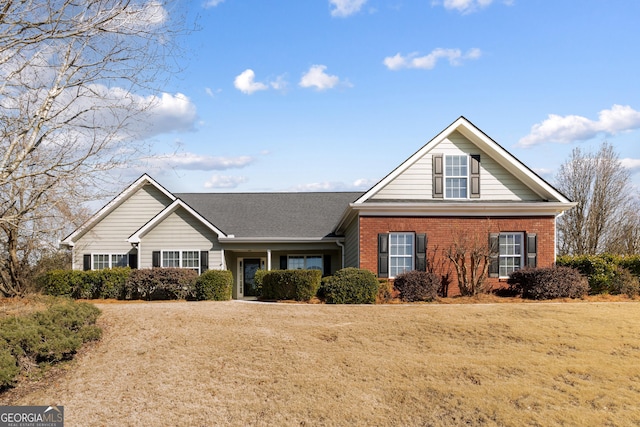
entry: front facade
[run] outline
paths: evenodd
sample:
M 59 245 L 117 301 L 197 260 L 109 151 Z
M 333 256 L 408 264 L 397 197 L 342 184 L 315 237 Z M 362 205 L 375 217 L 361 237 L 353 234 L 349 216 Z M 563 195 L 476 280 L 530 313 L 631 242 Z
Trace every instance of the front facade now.
M 555 262 L 555 219 L 574 204 L 463 117 L 461 117 L 365 193 L 171 193 L 146 174 L 142 176 L 61 243 L 73 251 L 73 269 L 97 269 L 128 265 L 134 268 L 173 267 L 196 269 L 200 273 L 210 269 L 230 269 L 235 279 L 233 298 L 249 298 L 257 296 L 252 277 L 257 269 L 317 269 L 327 276 L 344 267 L 367 268 L 381 277 L 392 278 L 406 270 L 423 269 L 453 243 L 489 244 L 497 252 L 490 269 L 491 284 L 497 285 L 513 271 L 524 266 L 549 266 Z M 450 296 L 458 292 L 452 287 Z

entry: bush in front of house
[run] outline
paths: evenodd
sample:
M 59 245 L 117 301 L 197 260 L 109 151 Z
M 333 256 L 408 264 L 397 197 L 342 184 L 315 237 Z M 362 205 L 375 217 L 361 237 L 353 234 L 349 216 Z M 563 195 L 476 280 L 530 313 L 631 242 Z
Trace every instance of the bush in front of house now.
M 327 303 L 334 304 L 370 304 L 375 303 L 379 288 L 379 282 L 375 275 L 368 270 L 349 267 L 337 271 L 333 276 L 325 277 L 322 283 L 321 293 Z
M 528 299 L 541 300 L 560 298 L 582 298 L 588 293 L 589 287 L 587 279 L 576 269 L 560 266 L 555 267 L 535 268 L 526 268 L 515 271 L 511 273 L 508 280 L 508 284 L 524 298 Z
M 112 298 L 125 299 L 126 287 L 126 281 L 132 270 L 128 267 L 116 267 L 118 268 L 89 271 L 65 270 L 52 270 L 37 277 L 36 280 L 37 289 L 43 293 L 48 295 L 69 297 L 77 299 L 103 299 Z
M 593 295 L 598 294 L 626 294 L 630 296 L 634 296 L 638 293 L 635 289 L 635 281 L 632 277 L 640 278 L 640 255 L 623 256 L 610 254 L 600 254 L 598 255 L 564 256 L 557 257 L 556 262 L 557 265 L 565 266 L 575 268 L 588 278 L 589 286 L 589 293 Z M 621 272 L 621 269 L 627 270 L 631 275 Z
M 129 267 L 116 267 L 109 269 L 104 269 L 91 272 L 87 271 L 86 273 L 93 273 L 96 278 L 93 282 L 94 283 L 93 292 L 93 298 L 100 299 L 124 299 L 126 292 L 126 282 L 133 270 Z
M 38 290 L 47 295 L 69 297 L 75 297 L 74 294 L 78 294 L 80 289 L 82 289 L 84 281 L 83 275 L 84 272 L 72 270 L 53 270 L 36 277 L 36 285 Z
M 142 269 L 132 270 L 126 281 L 126 299 L 162 300 L 179 299 L 185 299 L 192 296 L 194 287 L 195 280 L 198 275 L 196 271 L 191 269 L 171 268 L 154 268 L 152 269 Z
M 7 318 L 0 321 L 0 389 L 4 389 L 13 385 L 20 370 L 28 370 L 42 363 L 54 363 L 71 358 L 83 343 L 100 339 L 102 330 L 94 324 L 100 313 L 99 309 L 87 303 L 68 300 L 54 303 L 45 310 L 26 315 Z
M 441 277 L 436 274 L 423 271 L 413 270 L 401 274 L 396 277 L 394 283 L 395 290 L 398 290 L 400 299 L 406 302 L 427 301 L 432 301 L 436 299 L 441 285 Z
M 233 277 L 231 271 L 227 270 L 208 270 L 196 278 L 194 286 L 195 299 L 200 300 L 210 300 L 221 301 L 230 300 L 232 296 Z
M 262 298 L 270 300 L 286 300 L 307 301 L 316 296 L 321 282 L 321 272 L 318 270 L 272 270 L 262 274 Z

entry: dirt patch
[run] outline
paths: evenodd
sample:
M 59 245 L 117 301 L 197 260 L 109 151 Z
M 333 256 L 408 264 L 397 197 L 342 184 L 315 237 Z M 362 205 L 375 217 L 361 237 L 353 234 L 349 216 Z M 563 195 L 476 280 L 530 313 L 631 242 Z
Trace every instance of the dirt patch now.
M 44 387 L 15 396 L 3 404 L 65 405 L 66 425 L 174 426 L 179 425 L 502 425 L 619 425 L 640 423 L 640 365 L 634 362 L 640 357 L 640 303 L 513 304 L 341 306 L 305 304 L 277 304 L 234 302 L 107 303 L 97 305 L 104 311 L 98 323 L 105 329 L 103 340 L 87 350 Z

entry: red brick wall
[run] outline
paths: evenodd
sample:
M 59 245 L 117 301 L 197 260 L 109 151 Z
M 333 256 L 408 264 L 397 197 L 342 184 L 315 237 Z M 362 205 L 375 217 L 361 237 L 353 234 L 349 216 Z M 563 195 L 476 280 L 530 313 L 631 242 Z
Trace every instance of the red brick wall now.
M 378 239 L 378 233 L 404 232 L 426 233 L 428 241 L 427 245 L 428 257 L 432 254 L 434 248 L 438 248 L 438 256 L 442 256 L 442 250 L 449 247 L 454 242 L 454 236 L 465 234 L 470 237 L 476 237 L 481 242 L 488 242 L 488 233 L 514 232 L 537 233 L 537 267 L 553 266 L 555 250 L 555 220 L 554 216 L 542 217 L 512 217 L 478 218 L 424 217 L 360 217 L 360 268 L 368 269 L 377 275 Z M 454 269 L 452 269 L 452 279 L 449 289 L 449 296 L 459 295 L 459 291 Z M 489 278 L 489 284 L 494 288 L 504 286 L 505 283 L 496 278 Z

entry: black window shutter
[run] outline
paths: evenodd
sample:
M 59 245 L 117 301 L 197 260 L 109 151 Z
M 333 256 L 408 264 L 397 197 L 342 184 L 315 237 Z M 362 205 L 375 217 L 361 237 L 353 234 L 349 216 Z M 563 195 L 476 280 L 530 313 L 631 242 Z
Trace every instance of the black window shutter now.
M 379 233 L 378 236 L 378 277 L 383 278 L 387 278 L 389 275 L 389 233 Z
M 138 259 L 138 255 L 135 253 L 129 253 L 128 256 L 128 266 L 133 269 L 137 269 Z
M 419 271 L 426 271 L 427 264 L 426 261 L 426 256 L 427 238 L 426 234 L 416 234 L 416 245 L 415 254 L 416 258 L 415 269 Z
M 84 254 L 83 257 L 83 270 L 86 271 L 91 270 L 91 254 Z
M 470 198 L 480 198 L 480 155 L 470 155 L 471 162 L 470 173 Z
M 161 260 L 160 262 L 161 257 L 160 255 L 160 251 L 153 251 L 152 254 L 152 267 L 160 267 L 161 265 Z
M 433 171 L 432 184 L 432 198 L 443 198 L 443 176 L 444 178 L 443 169 L 443 154 L 434 154 L 432 158 L 433 163 L 432 166 Z
M 331 255 L 326 253 L 323 257 L 323 271 L 324 269 L 323 275 L 327 276 L 332 274 L 331 265 Z
M 490 233 L 489 236 L 490 261 L 489 268 L 489 277 L 493 277 L 495 278 L 499 277 L 499 233 Z
M 527 233 L 527 245 L 526 250 L 527 256 L 526 265 L 533 268 L 537 267 L 537 235 L 534 233 Z
M 288 258 L 286 255 L 282 255 L 281 257 L 280 255 L 280 270 L 286 270 L 287 268 L 287 264 Z
M 201 273 L 203 273 L 208 270 L 209 270 L 209 251 L 201 251 L 200 254 L 200 263 Z

